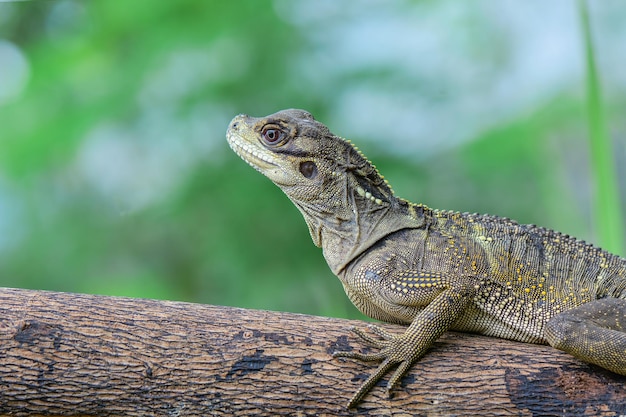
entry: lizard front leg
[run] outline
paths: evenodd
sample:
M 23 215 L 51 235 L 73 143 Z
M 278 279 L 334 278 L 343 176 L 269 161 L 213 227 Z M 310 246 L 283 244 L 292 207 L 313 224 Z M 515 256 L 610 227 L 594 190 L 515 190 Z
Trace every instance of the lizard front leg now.
M 334 352 L 333 357 L 339 357 L 352 358 L 363 361 L 383 361 L 377 369 L 361 386 L 349 402 L 348 407 L 353 408 L 366 394 L 388 371 L 397 366 L 387 384 L 387 393 L 392 389 L 409 369 L 415 361 L 422 357 L 438 338 L 453 325 L 472 300 L 475 289 L 473 285 L 458 285 L 449 287 L 438 293 L 432 301 L 417 314 L 405 332 L 401 335 L 392 335 L 378 327 L 370 325 L 370 329 L 381 339 L 373 338 L 357 328 L 353 331 L 369 344 L 381 349 L 379 353 L 365 354 L 353 352 Z M 420 294 L 416 291 L 415 295 L 416 307 L 421 307 L 417 302 L 420 298 Z M 433 285 L 432 274 L 428 274 L 429 285 Z M 412 276 L 415 282 L 419 281 L 419 276 Z M 402 302 L 406 306 L 406 298 Z
M 626 300 L 614 298 L 605 298 L 592 301 L 575 308 L 560 313 L 547 322 L 546 329 L 546 339 L 551 346 L 569 353 L 585 362 L 592 363 L 619 374 L 626 375 Z

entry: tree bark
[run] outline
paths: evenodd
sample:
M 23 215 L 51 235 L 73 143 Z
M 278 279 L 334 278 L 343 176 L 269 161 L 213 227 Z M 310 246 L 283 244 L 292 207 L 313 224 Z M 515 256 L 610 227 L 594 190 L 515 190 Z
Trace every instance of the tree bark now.
M 0 289 L 0 414 L 15 416 L 51 415 L 88 416 L 339 415 L 386 415 L 401 416 L 424 415 L 595 415 L 612 416 L 626 414 L 626 378 L 580 362 L 570 356 L 546 346 L 531 345 L 474 335 L 447 333 L 411 371 L 391 399 L 386 397 L 384 383 L 379 383 L 356 410 L 346 410 L 346 403 L 362 381 L 374 370 L 374 365 L 332 358 L 333 350 L 368 349 L 348 331 L 353 326 L 365 327 L 364 322 L 282 313 L 164 301 L 12 289 Z M 401 326 L 383 325 L 389 332 L 402 333 Z

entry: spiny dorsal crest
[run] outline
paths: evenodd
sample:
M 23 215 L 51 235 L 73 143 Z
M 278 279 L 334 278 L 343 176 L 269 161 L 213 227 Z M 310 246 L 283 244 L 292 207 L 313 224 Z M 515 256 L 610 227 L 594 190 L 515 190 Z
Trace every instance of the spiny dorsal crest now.
M 389 201 L 394 195 L 393 190 L 388 182 L 379 172 L 375 165 L 369 161 L 361 151 L 350 140 L 343 138 L 339 138 L 346 144 L 349 151 L 349 161 L 346 170 L 353 173 L 358 183 L 356 190 L 359 195 L 367 197 L 379 204 L 383 200 Z

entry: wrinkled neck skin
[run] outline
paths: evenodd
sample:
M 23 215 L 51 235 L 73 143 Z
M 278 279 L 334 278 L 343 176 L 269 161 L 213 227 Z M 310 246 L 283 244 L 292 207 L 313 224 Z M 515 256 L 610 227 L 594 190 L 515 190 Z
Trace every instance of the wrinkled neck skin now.
M 423 227 L 424 219 L 412 217 L 398 199 L 392 196 L 389 200 L 378 203 L 349 192 L 348 205 L 344 203 L 323 205 L 321 209 L 312 204 L 305 204 L 291 199 L 302 213 L 308 226 L 312 238 L 317 247 L 322 247 L 324 257 L 334 274 L 339 275 L 349 263 L 381 239 L 392 233 L 403 229 Z

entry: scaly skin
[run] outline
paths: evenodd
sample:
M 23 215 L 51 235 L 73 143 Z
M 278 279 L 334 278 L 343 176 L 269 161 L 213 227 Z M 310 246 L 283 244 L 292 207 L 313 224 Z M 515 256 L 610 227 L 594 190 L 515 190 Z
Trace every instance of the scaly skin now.
M 227 138 L 232 149 L 244 160 L 279 186 L 303 214 L 314 243 L 321 248 L 329 266 L 341 281 L 348 297 L 361 312 L 377 320 L 409 325 L 402 335 L 392 335 L 375 326 L 369 328 L 377 337 L 355 330 L 364 341 L 380 349 L 379 353 L 336 352 L 334 356 L 382 363 L 350 400 L 349 407 L 354 407 L 387 372 L 396 367 L 387 385 L 388 392 L 444 331 L 451 330 L 473 332 L 525 342 L 547 344 L 622 375 L 626 375 L 626 260 L 569 236 L 532 225 L 523 225 L 509 219 L 492 216 L 436 210 L 395 197 L 390 187 L 372 164 L 349 142 L 334 135 L 307 112 L 300 110 L 285 110 L 263 118 L 238 115 L 228 127 Z

